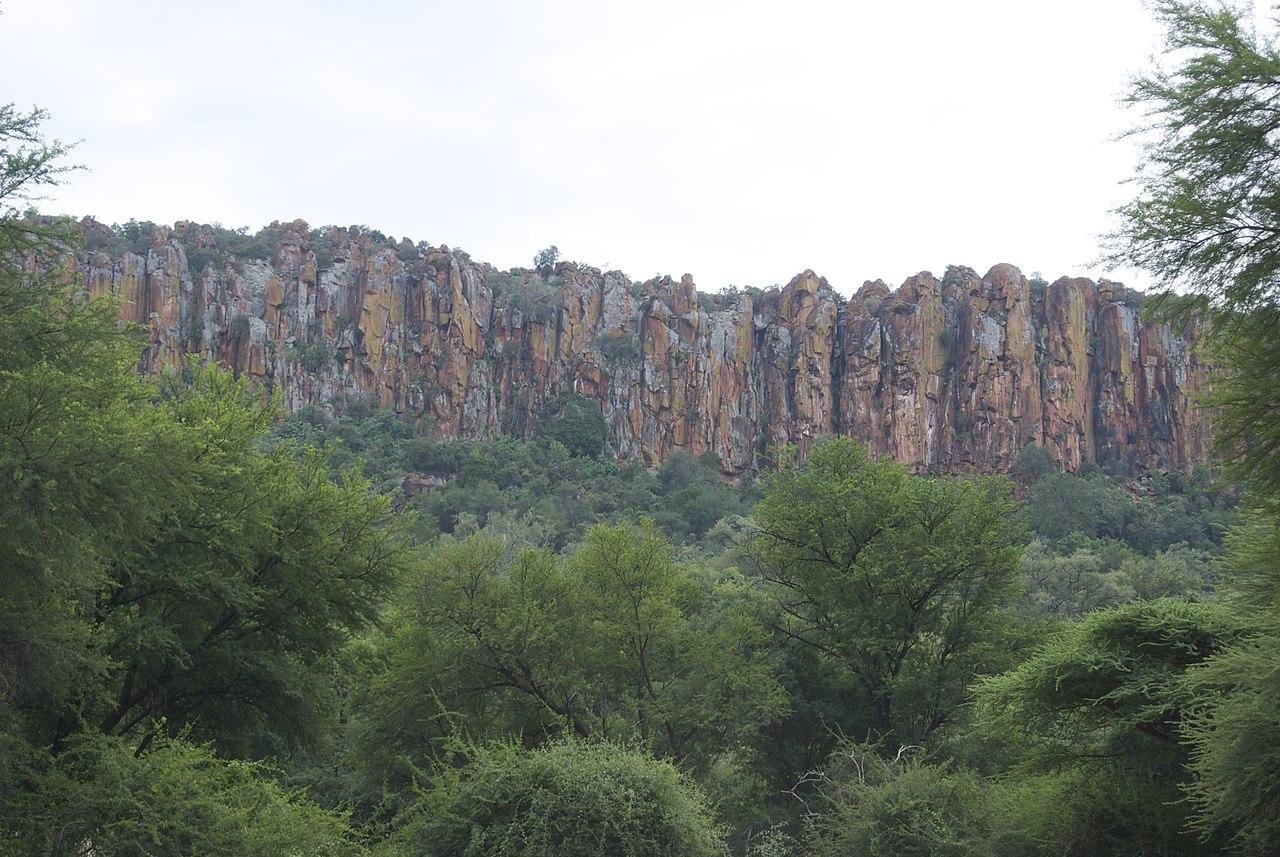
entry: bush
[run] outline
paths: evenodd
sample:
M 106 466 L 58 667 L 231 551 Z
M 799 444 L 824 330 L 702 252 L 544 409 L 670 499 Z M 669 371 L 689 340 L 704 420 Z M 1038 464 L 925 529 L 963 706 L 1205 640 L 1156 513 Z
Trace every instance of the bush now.
M 562 401 L 554 416 L 546 422 L 543 433 L 546 437 L 559 442 L 575 457 L 598 458 L 604 451 L 607 438 L 607 428 L 602 415 L 600 406 L 596 401 L 577 394 L 568 394 Z
M 831 769 L 824 776 L 823 796 L 827 804 L 827 812 L 814 818 L 808 829 L 806 853 L 817 857 L 897 857 L 901 855 L 965 855 L 980 853 L 986 837 L 987 813 L 981 781 L 972 773 L 951 771 L 945 766 L 924 764 L 902 757 L 889 762 L 868 748 L 852 747 L 833 755 Z
M 138 757 L 128 743 L 94 733 L 75 736 L 53 765 L 40 772 L 31 789 L 5 808 L 13 813 L 0 822 L 0 838 L 10 839 L 15 833 L 33 854 L 91 854 L 101 857 L 162 854 L 241 855 L 263 857 L 279 855 L 352 855 L 364 853 L 342 813 L 326 810 L 279 786 L 274 778 L 278 773 L 257 763 L 219 759 L 208 747 L 176 739 L 163 739 Z
M 530 751 L 508 742 L 466 749 L 467 763 L 460 768 L 443 769 L 412 812 L 412 819 L 396 838 L 400 854 L 426 857 L 462 855 L 505 855 L 509 857 L 593 857 L 606 854 L 615 857 L 710 857 L 725 854 L 721 833 L 714 824 L 705 798 L 672 764 L 612 743 L 589 744 L 567 739 Z
M 521 313 L 525 319 L 537 322 L 549 321 L 558 313 L 562 305 L 562 297 L 558 289 L 552 284 L 540 279 L 526 279 L 518 273 L 495 273 L 490 276 L 490 284 L 497 295 L 508 295 L 511 306 Z
M 231 321 L 229 327 L 230 336 L 234 340 L 242 342 L 248 338 L 251 330 L 251 322 L 248 315 L 241 314 L 234 317 Z
M 220 259 L 221 254 L 214 248 L 192 246 L 185 250 L 189 273 L 195 275 L 215 265 Z
M 600 334 L 595 343 L 596 349 L 604 359 L 607 365 L 615 367 L 633 365 L 638 362 L 641 354 L 640 344 L 635 336 L 624 332 Z
M 318 372 L 334 358 L 334 352 L 327 343 L 321 342 L 296 345 L 290 352 L 290 359 L 299 362 L 307 373 L 314 374 Z
M 1051 453 L 1045 448 L 1035 443 L 1029 443 L 1020 450 L 1016 462 L 1012 471 L 1012 475 L 1024 484 L 1030 484 L 1038 481 L 1053 472 L 1057 467 Z
M 415 472 L 440 476 L 455 475 L 458 471 L 464 451 L 460 443 L 426 437 L 414 437 L 405 442 L 405 454 L 408 467 Z

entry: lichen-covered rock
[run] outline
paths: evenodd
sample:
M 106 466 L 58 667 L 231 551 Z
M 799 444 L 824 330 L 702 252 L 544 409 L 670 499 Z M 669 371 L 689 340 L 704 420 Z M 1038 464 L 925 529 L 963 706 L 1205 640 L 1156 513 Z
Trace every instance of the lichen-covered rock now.
M 74 266 L 89 295 L 116 295 L 122 318 L 147 329 L 144 370 L 175 368 L 187 353 L 205 354 L 281 393 L 287 408 L 315 405 L 336 412 L 358 397 L 424 418 L 444 437 L 531 436 L 567 392 L 599 400 L 615 454 L 655 465 L 673 449 L 717 453 L 726 474 L 756 469 L 774 449 L 793 445 L 803 456 L 821 436 L 840 433 L 864 439 L 875 453 L 893 456 L 921 471 L 1006 470 L 1026 444 L 1042 444 L 1070 471 L 1091 462 L 1182 468 L 1205 458 L 1208 442 L 1207 422 L 1192 401 L 1208 374 L 1195 349 L 1197 331 L 1142 320 L 1115 284 L 1064 278 L 1033 295 L 1027 279 L 1013 265 L 996 265 L 982 278 L 968 268 L 950 268 L 941 281 L 924 271 L 895 289 L 869 281 L 846 301 L 811 270 L 779 289 L 699 295 L 690 276 L 634 283 L 621 273 L 561 262 L 549 277 L 527 270 L 501 272 L 446 247 L 394 245 L 359 227 L 313 232 L 302 220 L 269 226 L 272 245 L 241 257 L 220 248 L 213 228 L 185 222 L 153 230 L 149 247 L 85 253 Z M 86 235 L 101 235 L 106 228 L 86 219 Z

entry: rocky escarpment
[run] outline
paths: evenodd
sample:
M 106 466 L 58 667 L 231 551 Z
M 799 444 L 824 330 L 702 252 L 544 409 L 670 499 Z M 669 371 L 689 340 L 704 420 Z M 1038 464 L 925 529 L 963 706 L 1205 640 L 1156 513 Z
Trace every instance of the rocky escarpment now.
M 187 223 L 150 229 L 126 248 L 108 228 L 86 220 L 87 250 L 74 271 L 91 295 L 116 294 L 123 317 L 149 329 L 146 369 L 174 368 L 188 352 L 208 355 L 278 391 L 289 409 L 311 404 L 338 410 L 357 397 L 427 418 L 443 436 L 531 435 L 562 396 L 573 391 L 600 402 L 615 453 L 654 464 L 673 448 L 716 452 L 727 473 L 756 468 L 772 448 L 795 443 L 803 453 L 822 435 L 850 434 L 924 472 L 1007 469 L 1026 444 L 1041 444 L 1069 470 L 1089 462 L 1182 468 L 1205 457 L 1207 422 L 1191 403 L 1207 372 L 1195 349 L 1196 331 L 1143 320 L 1114 283 L 1065 278 L 1036 290 L 1013 265 L 998 264 L 985 275 L 953 267 L 940 279 L 922 272 L 895 289 L 871 281 L 846 300 L 810 270 L 778 289 L 698 294 L 690 277 L 634 283 L 621 273 L 564 262 L 551 269 L 502 272 L 445 247 L 390 242 L 363 228 L 311 230 L 301 221 L 270 226 L 250 254 L 226 248 L 225 231 Z

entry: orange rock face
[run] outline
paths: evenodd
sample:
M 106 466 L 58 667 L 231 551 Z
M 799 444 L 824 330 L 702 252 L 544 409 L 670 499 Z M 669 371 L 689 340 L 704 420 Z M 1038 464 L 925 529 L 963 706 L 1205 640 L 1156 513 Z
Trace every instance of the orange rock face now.
M 90 295 L 118 295 L 121 315 L 150 331 L 144 369 L 173 368 L 188 352 L 209 356 L 281 393 L 287 409 L 311 404 L 336 412 L 358 397 L 427 419 L 443 437 L 534 436 L 543 417 L 570 391 L 599 400 L 615 454 L 654 465 L 673 449 L 717 453 L 727 474 L 756 469 L 776 448 L 792 443 L 804 455 L 818 437 L 852 435 L 924 473 L 1008 469 L 1026 444 L 1042 444 L 1070 471 L 1090 462 L 1182 468 L 1205 459 L 1209 438 L 1206 420 L 1192 400 L 1208 374 L 1196 351 L 1196 331 L 1141 320 L 1113 283 L 1065 278 L 1035 293 L 1017 268 L 1001 263 L 981 277 L 967 268 L 951 268 L 941 280 L 928 273 L 915 274 L 896 290 L 874 281 L 846 300 L 810 270 L 781 288 L 699 295 L 690 277 L 634 283 L 622 274 L 562 262 L 549 277 L 530 271 L 502 272 L 446 248 L 389 246 L 361 230 L 329 229 L 324 259 L 318 257 L 306 223 L 273 224 L 270 258 L 235 257 L 216 251 L 212 230 L 186 222 L 156 230 L 146 252 L 86 253 L 76 264 Z M 197 271 L 187 252 L 203 257 Z

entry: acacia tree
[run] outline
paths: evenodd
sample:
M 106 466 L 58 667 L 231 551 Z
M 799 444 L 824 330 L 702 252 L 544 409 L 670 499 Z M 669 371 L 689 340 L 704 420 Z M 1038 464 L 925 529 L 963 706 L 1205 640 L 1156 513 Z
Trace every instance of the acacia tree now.
M 1153 303 L 1155 315 L 1177 321 L 1199 313 L 1210 320 L 1210 343 L 1218 362 L 1231 370 L 1217 375 L 1210 401 L 1216 412 L 1216 439 L 1225 459 L 1238 465 L 1237 473 L 1272 493 L 1280 488 L 1280 425 L 1274 418 L 1275 403 L 1280 401 L 1280 352 L 1271 346 L 1280 327 L 1280 104 L 1280 56 L 1274 39 L 1261 38 L 1246 15 L 1230 4 L 1164 0 L 1155 5 L 1156 16 L 1165 28 L 1165 62 L 1135 81 L 1127 100 L 1146 117 L 1133 133 L 1146 144 L 1133 199 L 1118 210 L 1121 225 L 1110 237 L 1112 263 L 1142 267 L 1170 287 L 1181 286 L 1191 298 L 1167 295 Z
M 161 381 L 135 372 L 143 342 L 118 320 L 111 300 L 89 300 L 63 265 L 76 237 L 61 223 L 19 213 L 16 203 L 57 178 L 61 145 L 41 143 L 39 111 L 28 114 L 0 108 L 0 569 L 0 837 L 8 842 L 115 854 L 160 850 L 281 853 L 272 822 L 251 832 L 261 847 L 207 847 L 246 814 L 294 813 L 295 831 L 323 818 L 340 822 L 257 779 L 256 767 L 219 764 L 208 748 L 194 748 L 185 738 L 199 734 L 221 749 L 246 752 L 265 737 L 306 732 L 318 678 L 312 667 L 368 622 L 405 560 L 404 541 L 386 503 L 351 472 L 334 481 L 323 454 L 284 446 L 266 452 L 260 438 L 273 419 L 274 403 L 217 368 L 194 365 Z M 227 787 L 200 788 L 223 772 Z
M 1198 704 L 1198 695 L 1187 688 L 1186 673 L 1248 634 L 1246 626 L 1222 603 L 1165 600 L 1135 602 L 1097 611 L 1053 634 L 1031 657 L 1010 672 L 978 682 L 976 696 L 981 731 L 1011 747 L 1015 770 L 1049 772 L 1086 787 L 1062 799 L 1076 819 L 1051 847 L 1057 853 L 1221 853 L 1222 840 L 1202 843 L 1188 827 L 1188 804 L 1179 790 L 1187 784 L 1188 747 L 1182 724 Z M 1050 818 L 1058 809 L 1046 805 L 1037 813 Z M 1037 781 L 1028 777 L 1024 785 L 1033 796 Z
M 130 735 L 162 717 L 174 728 L 188 723 L 200 736 L 220 742 L 223 749 L 241 749 L 264 728 L 291 738 L 306 735 L 312 663 L 335 650 L 372 619 L 408 555 L 401 525 L 390 518 L 387 498 L 372 493 L 370 483 L 352 467 L 333 480 L 323 451 L 282 444 L 268 452 L 258 443 L 273 418 L 274 407 L 244 380 L 211 366 L 192 366 L 187 380 L 175 375 L 161 380 L 157 410 L 175 445 L 163 450 L 184 486 L 166 497 L 166 519 L 134 533 L 129 546 L 108 566 L 108 583 L 97 593 L 88 616 L 96 645 L 109 659 L 109 701 L 101 710 L 99 726 L 107 734 Z
M 491 854 L 531 857 L 553 854 L 565 857 L 590 857 L 605 854 L 621 857 L 721 857 L 728 852 L 705 796 L 669 761 L 657 760 L 633 747 L 606 742 L 589 743 L 575 739 L 555 741 L 531 750 L 506 741 L 461 748 L 462 766 L 438 768 L 434 781 L 407 815 L 408 821 L 392 840 L 398 854 L 426 857 Z
M 1209 317 L 1209 348 L 1219 368 L 1207 399 L 1214 416 L 1218 449 L 1232 472 L 1251 486 L 1258 518 L 1236 532 L 1224 584 L 1260 632 L 1250 640 L 1227 648 L 1196 669 L 1202 700 L 1183 727 L 1192 746 L 1193 794 L 1205 831 L 1233 831 L 1242 843 L 1268 848 L 1280 837 L 1280 786 L 1273 775 L 1280 746 L 1275 700 L 1280 699 L 1280 603 L 1274 596 L 1280 545 L 1271 535 L 1280 509 L 1280 354 L 1275 344 L 1280 327 L 1280 57 L 1276 36 L 1260 36 L 1246 12 L 1230 4 L 1165 0 L 1155 6 L 1166 40 L 1163 63 L 1135 81 L 1129 99 L 1148 119 L 1137 131 L 1149 140 L 1134 199 L 1119 210 L 1122 225 L 1112 237 L 1112 261 L 1140 266 L 1169 284 L 1187 287 L 1190 298 L 1165 298 L 1155 311 L 1171 320 L 1194 311 Z
M 529 542 L 537 539 L 501 520 L 463 538 L 443 538 L 408 589 L 382 654 L 385 665 L 361 703 L 361 743 L 370 759 L 398 753 L 421 765 L 429 760 L 457 724 L 475 736 L 498 737 L 521 734 L 531 741 L 567 728 L 582 737 L 634 739 L 658 755 L 697 765 L 749 742 L 762 725 L 786 706 L 766 648 L 767 638 L 749 610 L 748 592 L 739 580 L 701 581 L 673 560 L 669 543 L 651 526 L 595 526 L 567 562 Z
M 834 669 L 849 681 L 841 708 L 857 718 L 843 725 L 862 738 L 907 743 L 923 740 L 951 720 L 972 677 L 997 659 L 991 647 L 1002 626 L 1002 609 L 1016 576 L 1021 533 L 1007 479 L 916 478 L 893 460 L 870 458 L 864 446 L 843 437 L 820 444 L 802 469 L 785 469 L 772 480 L 756 513 L 759 530 L 750 553 L 755 572 L 772 597 L 773 611 L 767 622 L 781 640 Z

